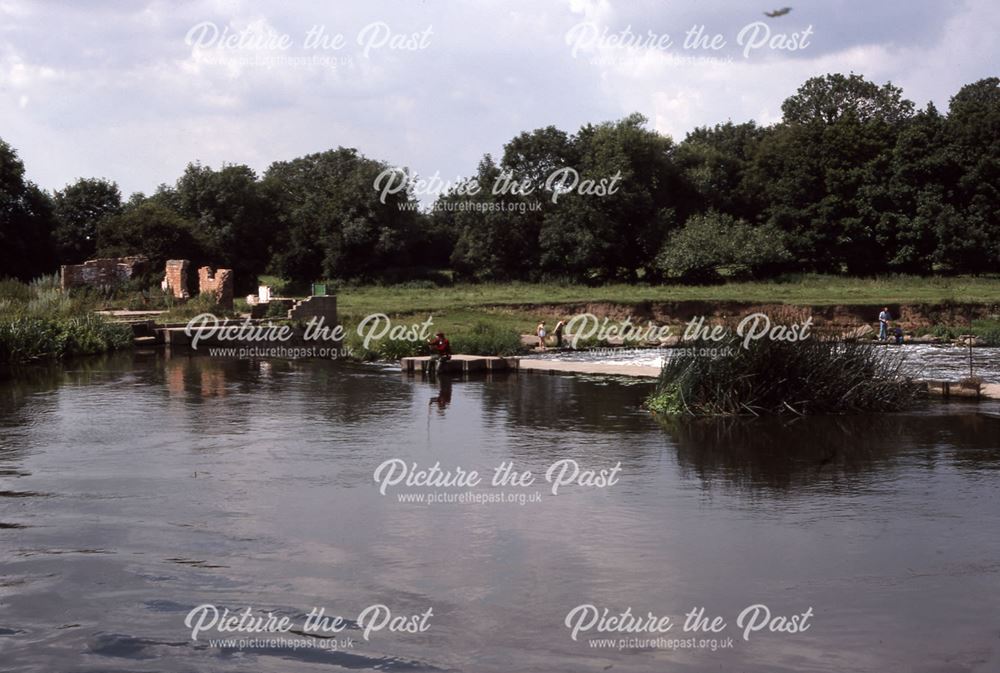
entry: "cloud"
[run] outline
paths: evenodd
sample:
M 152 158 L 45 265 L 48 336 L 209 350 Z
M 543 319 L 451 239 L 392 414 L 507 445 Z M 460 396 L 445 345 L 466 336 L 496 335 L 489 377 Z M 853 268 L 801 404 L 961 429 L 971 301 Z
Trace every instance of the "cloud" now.
M 261 172 L 272 162 L 343 145 L 426 175 L 470 175 L 483 152 L 499 153 L 504 142 L 522 131 L 553 124 L 567 130 L 639 111 L 658 129 L 679 139 L 694 126 L 751 119 L 767 124 L 780 119 L 780 103 L 809 76 L 853 70 L 879 82 L 891 79 L 920 105 L 932 99 L 942 108 L 961 85 L 988 75 L 998 56 L 994 40 L 1000 11 L 987 0 L 948 4 L 899 0 L 883 3 L 800 0 L 789 15 L 769 22 L 761 15 L 768 7 L 709 0 L 702 2 L 571 0 L 561 3 L 489 0 L 474 4 L 381 1 L 333 7 L 298 0 L 281 5 L 237 0 L 204 0 L 182 3 L 105 0 L 85 4 L 0 0 L 0 136 L 19 150 L 31 178 L 47 189 L 58 188 L 84 175 L 118 180 L 125 192 L 153 190 L 160 182 L 174 182 L 188 161 L 245 163 Z M 745 57 L 735 39 L 742 27 L 763 20 L 775 34 L 814 30 L 808 47 L 794 50 L 759 49 Z M 574 53 L 566 33 L 581 23 L 595 24 L 606 36 L 628 31 L 649 43 L 664 34 L 672 37 L 672 48 L 614 46 L 603 41 Z M 235 46 L 191 45 L 185 40 L 193 26 L 208 22 L 232 38 Z M 684 50 L 683 39 L 691 26 L 703 26 L 704 35 L 723 35 L 727 46 L 717 50 Z M 340 49 L 304 49 L 305 37 L 318 28 L 344 37 Z M 250 34 L 288 35 L 288 49 L 266 48 L 238 36 Z

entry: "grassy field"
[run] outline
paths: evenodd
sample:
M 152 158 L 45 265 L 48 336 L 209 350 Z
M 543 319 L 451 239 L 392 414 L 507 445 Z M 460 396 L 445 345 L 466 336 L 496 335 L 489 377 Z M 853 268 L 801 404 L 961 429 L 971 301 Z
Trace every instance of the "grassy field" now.
M 448 287 L 396 286 L 345 287 L 338 291 L 338 306 L 344 326 L 350 329 L 365 316 L 375 312 L 385 313 L 402 322 L 418 322 L 433 314 L 434 326 L 450 335 L 468 333 L 475 325 L 532 334 L 539 320 L 546 320 L 550 330 L 561 316 L 543 307 L 564 303 L 599 302 L 630 304 L 648 302 L 692 300 L 813 305 L 834 305 L 898 303 L 902 304 L 954 302 L 1000 304 L 1000 277 L 926 278 L 899 276 L 876 279 L 860 279 L 812 275 L 805 275 L 764 282 L 747 282 L 702 286 L 671 285 L 649 286 L 613 285 L 594 287 L 574 285 L 514 283 L 494 284 L 460 284 Z M 953 331 L 968 333 L 968 326 L 956 326 Z M 983 330 L 996 331 L 996 324 L 991 321 Z
M 899 276 L 876 279 L 859 279 L 809 275 L 762 282 L 745 282 L 703 286 L 671 285 L 643 286 L 617 285 L 598 286 L 514 283 L 500 284 L 463 284 L 439 288 L 416 288 L 404 286 L 370 286 L 341 289 L 338 294 L 340 308 L 346 314 L 367 313 L 374 309 L 391 314 L 406 314 L 434 310 L 490 307 L 499 308 L 505 305 L 546 304 L 585 302 L 637 303 L 647 301 L 715 300 L 818 305 L 851 304 L 963 302 L 992 304 L 1000 302 L 1000 277 L 926 278 Z

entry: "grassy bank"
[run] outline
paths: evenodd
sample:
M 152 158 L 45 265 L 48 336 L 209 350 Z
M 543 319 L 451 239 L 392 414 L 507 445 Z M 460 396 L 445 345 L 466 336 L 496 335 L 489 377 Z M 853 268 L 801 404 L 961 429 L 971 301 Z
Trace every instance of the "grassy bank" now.
M 685 285 L 611 285 L 596 287 L 576 285 L 511 283 L 489 284 L 459 284 L 443 287 L 417 283 L 394 286 L 343 287 L 338 292 L 338 305 L 342 319 L 348 328 L 372 312 L 382 312 L 402 321 L 420 321 L 433 313 L 435 329 L 441 329 L 450 335 L 467 335 L 477 326 L 488 325 L 492 330 L 520 334 L 532 333 L 539 321 L 546 320 L 551 328 L 561 317 L 554 304 L 607 303 L 627 306 L 653 302 L 686 301 L 736 301 L 752 303 L 829 306 L 836 305 L 981 303 L 993 306 L 1000 301 L 1000 277 L 925 278 L 909 276 L 863 279 L 813 275 L 802 275 L 767 281 L 695 286 Z M 1000 320 L 991 319 L 959 324 L 942 325 L 922 332 L 949 338 L 971 333 L 981 336 L 981 344 L 1000 343 Z
M 443 330 L 452 341 L 455 352 L 474 354 L 511 354 L 522 349 L 517 335 L 533 333 L 538 322 L 546 320 L 551 330 L 559 319 L 580 311 L 578 307 L 561 309 L 564 304 L 606 304 L 622 313 L 634 305 L 638 315 L 653 302 L 692 301 L 735 301 L 749 303 L 830 306 L 846 305 L 979 303 L 992 306 L 1000 302 L 1000 277 L 925 278 L 909 276 L 864 279 L 814 275 L 800 275 L 759 282 L 737 282 L 712 285 L 609 285 L 596 287 L 550 283 L 506 283 L 458 284 L 439 287 L 427 281 L 388 286 L 362 286 L 327 284 L 338 296 L 339 317 L 350 337 L 347 344 L 363 359 L 393 359 L 427 352 L 423 344 L 401 341 L 363 346 L 353 330 L 364 317 L 374 313 L 388 314 L 395 324 L 419 324 L 433 315 L 433 331 Z M 981 344 L 1000 343 L 1000 319 L 981 319 L 970 325 L 966 322 L 944 323 L 920 331 L 919 335 L 930 333 L 946 338 L 972 333 L 982 336 Z M 163 307 L 170 310 L 157 318 L 158 322 L 182 322 L 203 311 L 226 314 L 200 296 L 182 305 L 165 298 Z M 277 277 L 263 277 L 260 281 L 273 287 L 275 296 L 300 297 L 306 289 L 297 290 Z M 234 315 L 250 310 L 242 299 L 238 298 Z M 877 312 L 870 311 L 873 327 Z M 269 317 L 280 319 L 283 311 Z
M 85 294 L 74 296 L 60 291 L 56 277 L 45 277 L 29 283 L 0 279 L 0 365 L 20 364 L 45 359 L 60 359 L 74 356 L 95 354 L 130 347 L 132 343 L 132 330 L 129 326 L 112 323 L 93 313 L 95 302 Z
M 339 292 L 339 305 L 345 313 L 362 312 L 376 306 L 385 313 L 404 313 L 458 308 L 520 306 L 527 304 L 546 304 L 592 302 L 637 303 L 652 301 L 679 301 L 690 300 L 821 305 L 853 304 L 966 302 L 995 304 L 1000 301 L 1000 277 L 925 278 L 912 276 L 895 276 L 873 279 L 864 279 L 802 274 L 769 281 L 727 283 L 715 285 L 610 285 L 595 287 L 580 285 L 512 283 L 494 284 L 460 284 L 444 287 L 420 285 L 344 287 Z

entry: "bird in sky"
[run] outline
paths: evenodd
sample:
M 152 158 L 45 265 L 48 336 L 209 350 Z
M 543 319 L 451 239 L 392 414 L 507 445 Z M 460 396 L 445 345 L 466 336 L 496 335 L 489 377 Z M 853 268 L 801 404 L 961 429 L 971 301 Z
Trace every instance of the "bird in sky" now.
M 770 12 L 765 12 L 765 16 L 770 18 L 774 18 L 782 16 L 788 14 L 792 8 L 788 7 L 784 7 Z

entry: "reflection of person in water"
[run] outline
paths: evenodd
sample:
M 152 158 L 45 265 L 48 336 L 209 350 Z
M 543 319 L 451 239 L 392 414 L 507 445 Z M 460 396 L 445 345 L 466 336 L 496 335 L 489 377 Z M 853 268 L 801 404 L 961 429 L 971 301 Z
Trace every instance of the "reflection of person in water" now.
M 430 399 L 429 406 L 433 406 L 436 402 L 439 412 L 443 413 L 451 401 L 452 393 L 452 380 L 448 377 L 442 377 L 440 380 L 440 384 L 439 395 Z

